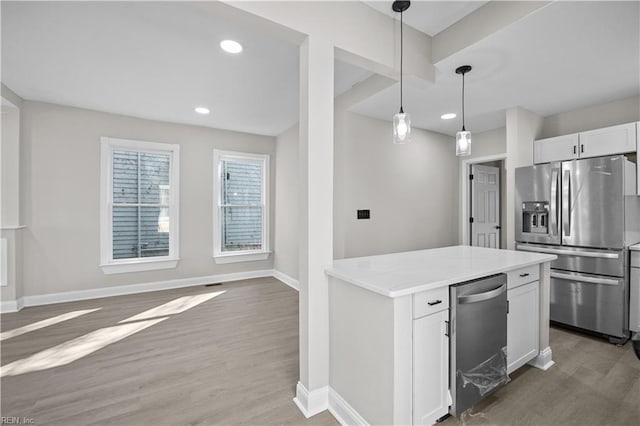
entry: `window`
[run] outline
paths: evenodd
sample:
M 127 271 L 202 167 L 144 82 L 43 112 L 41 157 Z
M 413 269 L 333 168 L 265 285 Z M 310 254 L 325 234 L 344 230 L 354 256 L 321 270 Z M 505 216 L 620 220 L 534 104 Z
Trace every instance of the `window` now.
M 178 193 L 179 145 L 108 138 L 101 139 L 101 267 L 106 274 L 173 268 L 178 264 Z
M 246 261 L 265 260 L 269 257 L 268 180 L 269 155 L 263 155 L 214 150 L 214 258 L 217 263 L 228 263 Z

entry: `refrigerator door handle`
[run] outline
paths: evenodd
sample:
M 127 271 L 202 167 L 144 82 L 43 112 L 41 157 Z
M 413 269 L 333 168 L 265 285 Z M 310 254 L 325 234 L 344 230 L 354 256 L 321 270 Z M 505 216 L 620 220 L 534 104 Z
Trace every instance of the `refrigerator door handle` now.
M 550 273 L 551 278 L 589 283 L 607 285 L 619 285 L 621 281 L 613 279 L 599 278 L 582 276 L 552 272 Z
M 568 250 L 548 248 L 534 247 L 527 245 L 522 245 L 518 244 L 516 248 L 523 251 L 537 252 L 542 253 L 565 255 L 574 256 L 595 258 L 612 259 L 619 259 L 621 254 L 617 253 L 605 253 L 584 251 Z
M 550 232 L 549 230 L 551 236 L 558 236 L 558 222 L 559 222 L 557 201 L 558 191 L 558 185 L 559 169 L 554 168 L 552 172 L 551 185 L 550 213 Z
M 571 173 L 568 169 L 564 173 L 562 185 L 563 186 L 562 201 L 562 206 L 563 210 L 562 214 L 563 224 L 563 235 L 567 237 L 571 237 L 571 217 L 570 219 L 571 211 Z

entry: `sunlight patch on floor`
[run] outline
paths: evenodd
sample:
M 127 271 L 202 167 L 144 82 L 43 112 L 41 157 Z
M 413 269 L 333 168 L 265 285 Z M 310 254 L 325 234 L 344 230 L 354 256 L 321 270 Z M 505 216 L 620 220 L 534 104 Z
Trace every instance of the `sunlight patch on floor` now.
M 107 346 L 134 334 L 167 319 L 167 317 L 150 320 L 124 324 L 103 328 L 24 358 L 0 367 L 0 377 L 11 376 L 48 369 L 68 364 Z
M 4 332 L 0 333 L 0 341 L 25 334 L 33 331 L 81 316 L 102 309 L 101 308 L 75 311 L 53 317 L 33 323 L 28 325 Z
M 225 293 L 225 291 L 181 297 L 123 320 L 115 326 L 102 328 L 43 351 L 0 367 L 0 377 L 17 375 L 57 367 L 68 364 L 149 327 L 167 319 L 172 315 L 181 313 Z M 12 337 L 101 309 L 77 311 L 55 317 L 13 330 L 1 334 L 3 339 Z
M 162 317 L 181 313 L 226 292 L 224 291 L 181 297 L 164 304 L 148 310 L 123 320 L 118 323 L 124 323 L 134 321 L 144 320 L 152 318 Z

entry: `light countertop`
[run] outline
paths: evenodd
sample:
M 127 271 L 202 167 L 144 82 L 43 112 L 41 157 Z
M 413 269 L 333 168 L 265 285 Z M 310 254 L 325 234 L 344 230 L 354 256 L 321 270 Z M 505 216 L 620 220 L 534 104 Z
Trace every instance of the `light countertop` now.
M 398 297 L 483 277 L 557 259 L 555 255 L 506 250 L 501 250 L 467 246 L 453 246 L 440 248 L 337 260 L 326 271 L 328 275 L 388 297 Z
M 640 243 L 629 247 L 630 249 L 631 250 L 636 251 L 640 251 Z

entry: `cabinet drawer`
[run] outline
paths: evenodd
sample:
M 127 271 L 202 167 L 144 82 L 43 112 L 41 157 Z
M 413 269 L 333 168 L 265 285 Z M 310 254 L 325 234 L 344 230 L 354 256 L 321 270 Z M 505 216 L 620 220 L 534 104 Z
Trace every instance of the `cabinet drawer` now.
M 640 251 L 631 251 L 631 266 L 640 268 Z
M 413 318 L 418 318 L 430 314 L 444 310 L 449 308 L 449 287 L 446 286 L 441 288 L 418 293 L 413 296 Z
M 539 280 L 539 265 L 535 265 L 527 267 L 507 272 L 507 288 L 511 289 L 527 283 Z

